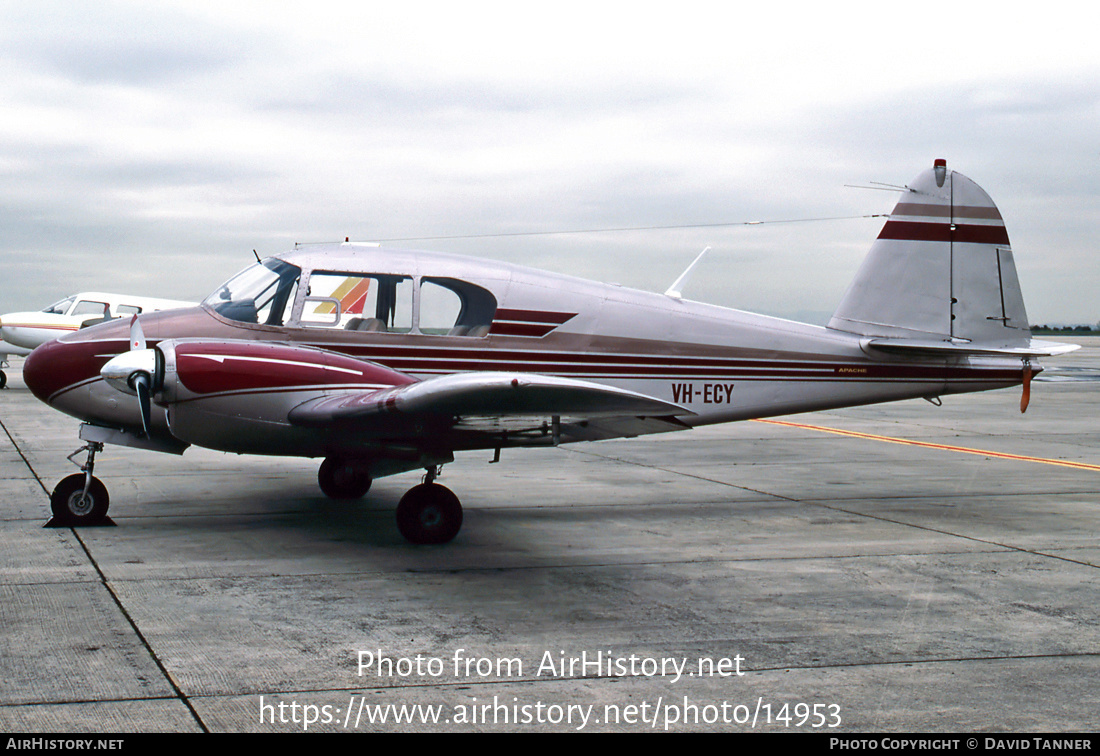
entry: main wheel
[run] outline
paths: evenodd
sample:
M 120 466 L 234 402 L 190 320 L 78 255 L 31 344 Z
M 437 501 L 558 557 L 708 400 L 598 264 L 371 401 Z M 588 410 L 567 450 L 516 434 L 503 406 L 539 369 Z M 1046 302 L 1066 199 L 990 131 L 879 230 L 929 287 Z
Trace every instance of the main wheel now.
M 336 499 L 354 499 L 362 497 L 370 489 L 372 480 L 364 464 L 351 460 L 334 457 L 328 457 L 322 463 L 318 472 L 318 480 L 320 488 L 328 497 Z
M 442 544 L 451 541 L 458 533 L 461 527 L 463 518 L 462 507 L 456 495 L 446 487 L 432 483 L 423 483 L 412 488 L 401 498 L 396 511 L 397 528 L 407 540 L 415 544 Z
M 0 389 L 6 388 L 7 377 L 3 370 L 0 370 Z
M 82 472 L 65 477 L 56 487 L 51 495 L 51 509 L 56 521 L 61 524 L 74 526 L 98 524 L 106 518 L 109 505 L 109 497 L 106 487 L 98 478 L 92 477 L 86 496 L 84 492 L 85 476 Z

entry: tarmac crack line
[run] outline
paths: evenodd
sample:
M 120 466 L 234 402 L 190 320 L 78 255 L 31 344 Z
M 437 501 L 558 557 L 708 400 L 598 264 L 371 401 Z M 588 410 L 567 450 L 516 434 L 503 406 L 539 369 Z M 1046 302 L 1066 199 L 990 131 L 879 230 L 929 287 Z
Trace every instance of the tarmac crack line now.
M 46 495 L 49 496 L 50 492 L 45 485 L 16 441 L 0 418 L 0 426 L 11 442 L 13 446 L 36 481 Z
M 954 532 L 934 527 L 907 522 L 869 513 L 857 511 L 819 501 L 800 499 L 760 490 L 657 465 L 651 465 L 593 452 L 577 450 L 569 450 L 575 453 L 588 455 L 695 479 L 776 498 L 798 504 L 818 507 L 852 516 L 870 519 L 962 539 L 999 548 L 1062 561 L 1095 569 L 1100 569 L 1098 564 L 1014 545 Z
M 802 501 L 801 503 L 820 507 L 854 516 L 877 520 L 879 521 L 962 539 L 991 546 L 999 547 L 1004 549 L 1062 561 L 1095 569 L 1100 569 L 1100 565 L 1067 557 L 992 540 L 950 531 L 934 527 L 901 521 L 878 515 L 855 511 L 814 501 Z
M 101 583 L 104 587 L 150 657 L 174 692 L 175 696 L 187 709 L 195 721 L 204 733 L 209 733 L 209 730 L 187 696 L 161 661 L 129 612 L 110 584 L 79 532 L 74 528 L 70 528 L 71 531 L 98 575 Z
M 173 691 L 176 698 L 182 702 L 203 732 L 210 732 L 189 700 L 163 664 L 111 585 L 84 540 L 75 528 L 70 529 L 97 575 L 101 584 L 107 591 L 113 601 Z M 0 426 L 43 491 L 48 497 L 50 493 L 2 420 L 0 418 Z

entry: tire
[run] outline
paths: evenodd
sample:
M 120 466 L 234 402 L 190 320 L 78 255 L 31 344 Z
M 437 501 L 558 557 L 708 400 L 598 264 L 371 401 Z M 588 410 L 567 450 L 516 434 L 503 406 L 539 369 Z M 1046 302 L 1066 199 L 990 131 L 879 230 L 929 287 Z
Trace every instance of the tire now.
M 60 524 L 71 526 L 92 525 L 101 523 L 106 519 L 109 503 L 109 497 L 106 487 L 98 478 L 92 477 L 86 496 L 82 496 L 85 483 L 85 474 L 77 473 L 64 478 L 56 487 L 51 495 L 51 507 L 54 518 Z
M 396 518 L 399 531 L 409 542 L 419 545 L 441 544 L 451 542 L 461 529 L 463 517 L 461 504 L 455 494 L 442 485 L 425 483 L 412 488 L 401 498 L 396 511 Z
M 322 463 L 318 472 L 318 483 L 323 493 L 327 496 L 334 499 L 348 500 L 360 498 L 368 492 L 373 482 L 364 463 L 333 457 L 328 457 Z

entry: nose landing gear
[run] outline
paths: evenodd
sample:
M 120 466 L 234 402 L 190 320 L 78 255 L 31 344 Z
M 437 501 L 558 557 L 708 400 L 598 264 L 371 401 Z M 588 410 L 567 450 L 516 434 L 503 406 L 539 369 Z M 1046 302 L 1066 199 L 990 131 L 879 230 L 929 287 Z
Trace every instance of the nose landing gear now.
M 103 483 L 92 475 L 94 469 L 95 455 L 103 450 L 103 444 L 99 442 L 91 442 L 69 455 L 68 459 L 78 465 L 73 458 L 83 451 L 88 453 L 85 463 L 80 466 L 81 472 L 67 477 L 60 481 L 51 494 L 51 508 L 53 516 L 45 527 L 62 527 L 108 525 L 114 524 L 107 516 L 109 504 L 109 495 Z

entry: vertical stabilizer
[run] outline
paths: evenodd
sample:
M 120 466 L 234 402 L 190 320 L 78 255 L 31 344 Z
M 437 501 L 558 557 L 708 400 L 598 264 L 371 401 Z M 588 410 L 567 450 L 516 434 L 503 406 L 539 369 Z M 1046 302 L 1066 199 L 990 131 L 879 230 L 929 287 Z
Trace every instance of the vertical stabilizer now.
M 946 161 L 939 160 L 910 184 L 892 212 L 830 322 L 828 327 L 867 336 L 981 343 L 1001 347 L 1028 345 L 1030 332 L 1007 232 L 997 207 L 983 189 L 968 178 L 946 168 Z

